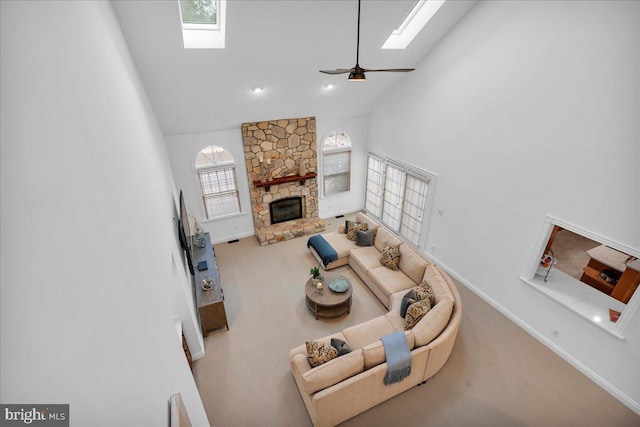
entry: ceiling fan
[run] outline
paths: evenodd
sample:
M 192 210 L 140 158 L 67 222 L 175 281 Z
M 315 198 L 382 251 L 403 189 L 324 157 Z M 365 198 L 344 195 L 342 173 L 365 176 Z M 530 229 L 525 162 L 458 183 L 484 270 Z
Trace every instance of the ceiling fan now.
M 360 28 L 360 12 L 361 0 L 358 0 L 358 9 L 357 32 L 357 41 L 356 64 L 353 68 L 349 69 L 321 70 L 319 71 L 326 74 L 344 74 L 349 73 L 348 80 L 351 81 L 363 81 L 366 79 L 365 74 L 367 72 L 409 72 L 415 70 L 414 68 L 381 69 L 365 69 L 359 66 L 359 50 Z

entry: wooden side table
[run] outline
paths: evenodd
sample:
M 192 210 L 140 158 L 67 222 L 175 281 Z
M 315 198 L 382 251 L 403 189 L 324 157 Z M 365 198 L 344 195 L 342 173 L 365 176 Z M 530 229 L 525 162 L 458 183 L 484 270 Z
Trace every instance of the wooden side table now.
M 349 288 L 344 292 L 335 292 L 329 289 L 329 283 L 332 279 L 341 278 L 348 281 L 347 279 L 340 275 L 332 273 L 326 273 L 322 291 L 318 290 L 310 277 L 305 284 L 306 304 L 309 309 L 314 315 L 316 320 L 320 317 L 324 317 L 331 318 L 338 317 L 344 314 L 349 314 L 352 301 L 352 286 L 349 282 Z

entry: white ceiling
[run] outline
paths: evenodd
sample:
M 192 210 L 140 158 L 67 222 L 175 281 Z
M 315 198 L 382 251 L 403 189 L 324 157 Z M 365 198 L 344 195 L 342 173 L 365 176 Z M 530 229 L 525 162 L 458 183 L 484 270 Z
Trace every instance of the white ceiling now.
M 367 114 L 382 95 L 412 73 L 368 73 L 366 83 L 347 82 L 347 75 L 332 76 L 319 73 L 319 69 L 350 68 L 355 65 L 357 6 L 356 0 L 227 0 L 226 49 L 183 49 L 177 0 L 146 1 L 112 0 L 114 9 L 162 130 L 167 135 L 194 133 L 235 128 L 243 122 L 307 116 L 317 116 L 325 119 L 355 117 Z M 472 7 L 475 1 L 448 0 L 406 50 L 380 50 L 382 44 L 412 6 L 413 0 L 366 0 L 362 2 L 360 64 L 363 68 L 414 68 L 444 34 Z M 262 94 L 254 94 L 250 89 L 256 86 L 265 87 Z M 323 86 L 328 83 L 335 83 L 336 87 L 329 91 Z

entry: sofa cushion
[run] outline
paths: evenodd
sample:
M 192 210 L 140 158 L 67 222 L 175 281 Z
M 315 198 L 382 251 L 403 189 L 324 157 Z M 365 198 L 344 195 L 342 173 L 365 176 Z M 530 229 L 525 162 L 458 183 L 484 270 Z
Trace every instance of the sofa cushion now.
M 348 343 L 346 341 L 336 338 L 332 338 L 331 341 L 331 346 L 335 348 L 338 352 L 338 357 L 341 356 L 345 355 L 351 352 L 352 352 L 352 350 Z
M 393 326 L 396 331 L 404 331 L 405 323 L 404 317 L 402 317 L 401 318 L 399 309 L 395 309 L 385 314 L 385 316 Z
M 405 317 L 405 330 L 408 330 L 412 328 L 430 311 L 431 307 L 429 300 L 422 300 L 411 304 L 407 310 Z
M 372 230 L 365 231 L 361 230 L 357 230 L 356 235 L 356 246 L 373 246 L 374 236 L 374 231 Z
M 385 266 L 395 271 L 399 270 L 400 257 L 400 253 L 399 246 L 392 246 L 389 242 L 384 242 L 383 248 L 381 252 L 380 263 Z
M 329 344 L 319 341 L 306 341 L 307 358 L 309 363 L 312 367 L 316 367 L 321 365 L 331 360 L 336 358 L 338 355 L 337 349 Z
M 387 229 L 384 227 L 379 227 L 377 231 L 376 236 L 374 242 L 374 246 L 381 252 L 383 248 L 385 241 L 394 246 L 398 246 L 403 242 Z
M 435 299 L 434 292 L 431 286 L 425 282 L 423 282 L 417 287 L 415 289 L 416 300 L 423 300 L 428 299 L 432 307 L 435 305 Z
M 454 296 L 445 280 L 437 269 L 434 265 L 429 265 L 425 270 L 423 280 L 431 286 L 433 290 L 436 304 L 444 298 L 451 300 L 455 305 L 455 300 Z
M 302 376 L 305 392 L 309 394 L 319 391 L 336 384 L 364 371 L 364 357 L 361 351 L 356 351 L 334 359 L 326 363 L 305 372 Z
M 356 247 L 355 242 L 348 240 L 344 234 L 340 234 L 336 232 L 331 232 L 322 235 L 325 240 L 331 245 L 338 255 L 339 258 L 349 257 L 349 252 Z
M 428 313 L 411 329 L 415 336 L 416 346 L 419 347 L 427 344 L 437 337 L 442 332 L 449 322 L 453 309 L 454 303 L 450 300 L 445 298 L 430 309 Z
M 386 356 L 383 344 L 381 340 L 378 340 L 362 348 L 362 353 L 364 357 L 364 369 L 366 370 L 383 363 L 386 362 Z M 413 335 L 412 331 L 405 331 L 405 335 L 407 339 L 409 350 L 413 350 L 415 346 L 415 339 Z
M 428 264 L 426 260 L 419 255 L 407 244 L 403 244 L 399 246 L 400 252 L 399 268 L 417 284 L 421 283 L 424 276 L 425 270 Z
M 378 340 L 383 336 L 396 330 L 385 316 L 380 316 L 373 319 L 347 328 L 343 330 L 343 334 L 350 345 L 354 349 L 359 349 Z
M 395 271 L 381 265 L 380 267 L 369 269 L 367 275 L 379 290 L 380 289 L 387 298 L 392 294 L 399 291 L 407 290 L 416 286 L 414 282 L 400 270 Z
M 381 267 L 379 260 L 380 256 L 380 252 L 373 246 L 369 247 L 357 247 L 350 251 L 349 257 L 349 261 L 357 265 L 361 270 L 366 272 L 374 268 Z
M 388 309 L 390 312 L 396 310 L 399 314 L 399 311 L 402 299 L 405 294 L 406 294 L 407 290 L 403 290 L 403 291 L 396 292 L 390 295 L 389 298 L 389 302 Z

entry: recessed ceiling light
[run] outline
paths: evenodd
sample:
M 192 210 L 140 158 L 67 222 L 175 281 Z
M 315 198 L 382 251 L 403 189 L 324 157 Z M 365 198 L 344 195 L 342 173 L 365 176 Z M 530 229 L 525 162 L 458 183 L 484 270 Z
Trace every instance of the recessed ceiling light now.
M 261 87 L 255 87 L 251 89 L 253 90 L 252 91 L 257 94 L 262 93 L 264 89 Z
M 333 89 L 335 86 L 335 84 L 329 83 L 328 83 L 326 85 L 325 83 L 325 88 L 331 90 L 329 89 Z

